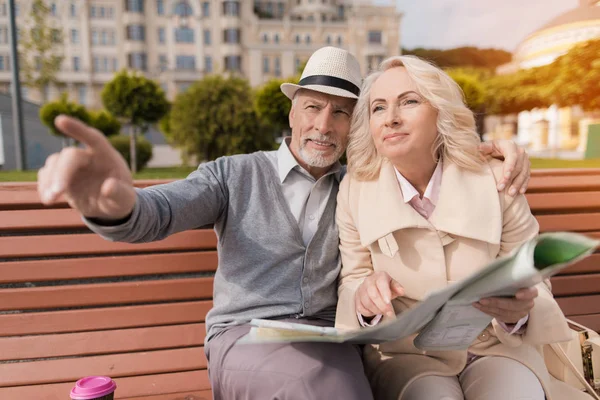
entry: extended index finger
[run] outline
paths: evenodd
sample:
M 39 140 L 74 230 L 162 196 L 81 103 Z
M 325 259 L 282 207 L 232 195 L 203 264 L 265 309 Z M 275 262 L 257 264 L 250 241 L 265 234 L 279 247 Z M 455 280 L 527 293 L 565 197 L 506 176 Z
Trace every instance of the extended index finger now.
M 69 137 L 74 139 L 79 142 L 84 144 L 92 149 L 99 150 L 110 148 L 110 144 L 104 135 L 100 132 L 77 119 L 66 115 L 58 115 L 54 122 L 56 127 L 64 134 Z

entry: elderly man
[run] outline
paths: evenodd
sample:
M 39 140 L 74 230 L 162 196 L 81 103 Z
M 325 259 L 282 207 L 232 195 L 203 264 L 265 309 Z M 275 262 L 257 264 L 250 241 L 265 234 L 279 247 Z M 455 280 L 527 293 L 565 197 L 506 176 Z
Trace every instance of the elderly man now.
M 215 399 L 371 399 L 372 395 L 363 371 L 360 350 L 353 345 L 315 343 L 289 344 L 237 345 L 236 341 L 249 330 L 247 322 L 254 318 L 285 320 L 330 327 L 334 320 L 337 298 L 337 278 L 340 268 L 338 233 L 334 220 L 338 184 L 344 168 L 338 162 L 346 147 L 352 113 L 362 78 L 357 60 L 345 50 L 327 47 L 316 51 L 308 62 L 299 85 L 283 84 L 282 91 L 294 102 L 289 117 L 293 137 L 284 141 L 278 151 L 223 157 L 203 165 L 186 179 L 141 190 L 134 189 L 130 172 L 122 158 L 99 132 L 75 120 L 62 116 L 57 118 L 56 125 L 62 132 L 84 144 L 86 148 L 70 148 L 49 157 L 39 174 L 38 189 L 43 202 L 50 205 L 63 194 L 71 206 L 80 212 L 91 229 L 109 240 L 140 242 L 159 240 L 177 232 L 213 223 L 218 236 L 219 266 L 215 276 L 214 306 L 207 316 L 206 352 L 213 391 Z M 525 154 L 510 142 L 502 142 L 509 170 L 517 168 L 517 188 L 525 186 L 529 171 Z M 484 152 L 501 157 L 503 153 L 489 144 Z

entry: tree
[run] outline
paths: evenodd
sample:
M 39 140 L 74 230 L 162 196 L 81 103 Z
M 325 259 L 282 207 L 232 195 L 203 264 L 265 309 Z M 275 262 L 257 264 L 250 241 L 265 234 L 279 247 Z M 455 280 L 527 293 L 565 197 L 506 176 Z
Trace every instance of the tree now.
M 105 110 L 101 110 L 90 114 L 90 125 L 97 129 L 101 132 L 107 137 L 119 134 L 121 130 L 121 124 L 118 119 L 111 114 Z
M 513 74 L 494 76 L 485 83 L 488 95 L 488 113 L 501 115 L 515 113 L 540 107 L 549 107 L 552 103 L 548 83 L 552 81 L 551 72 L 547 67 L 540 67 L 527 70 L 521 70 Z
M 200 159 L 209 160 L 225 155 L 250 152 L 262 149 L 273 149 L 274 143 L 270 131 L 262 126 L 253 107 L 253 100 L 252 91 L 247 81 L 238 77 L 215 76 L 206 77 L 190 86 L 186 92 L 178 94 L 174 102 L 167 122 L 160 122 L 169 142 L 180 148 L 188 155 L 195 155 Z
M 406 55 L 414 55 L 431 61 L 442 68 L 467 67 L 484 68 L 489 70 L 493 70 L 500 65 L 510 62 L 512 58 L 512 54 L 504 50 L 494 49 L 481 49 L 474 47 L 461 47 L 445 50 L 420 48 L 410 49 L 402 49 L 402 53 Z
M 585 110 L 589 111 L 600 110 L 600 40 L 593 40 L 574 47 L 566 54 L 560 57 L 552 64 L 548 68 L 548 74 L 553 77 L 546 83 L 551 84 L 550 92 L 550 96 L 553 101 L 560 106 L 568 106 L 579 105 Z
M 466 104 L 473 112 L 478 113 L 482 112 L 484 110 L 486 102 L 486 93 L 485 88 L 476 75 L 467 73 L 469 72 L 458 70 L 448 70 L 447 72 L 450 76 L 461 88 L 464 94 Z
M 162 88 L 154 81 L 134 72 L 123 70 L 115 75 L 111 81 L 106 84 L 101 94 L 102 101 L 106 110 L 116 117 L 123 123 L 130 125 L 130 142 L 131 159 L 130 166 L 133 173 L 137 172 L 136 137 L 139 132 L 145 133 L 150 126 L 157 122 L 169 112 L 169 103 Z
M 64 57 L 62 54 L 63 35 L 61 30 L 53 26 L 50 8 L 43 0 L 34 0 L 31 11 L 29 15 L 32 26 L 28 29 L 23 29 L 20 40 L 20 72 L 24 86 L 36 89 L 41 93 L 43 104 L 47 101 L 45 88 L 51 84 L 57 84 L 57 74 L 60 70 Z
M 280 87 L 282 83 L 289 82 L 297 83 L 297 79 L 292 78 L 287 80 L 279 79 L 272 79 L 267 82 L 261 87 L 256 92 L 254 105 L 256 113 L 264 125 L 270 127 L 274 131 L 276 136 L 280 136 L 283 130 L 289 126 L 289 121 L 288 116 L 291 106 L 291 101 L 281 92 Z
M 70 102 L 66 93 L 63 93 L 59 100 L 47 103 L 42 106 L 40 110 L 40 119 L 44 125 L 46 125 L 54 135 L 62 137 L 63 141 L 63 147 L 70 145 L 70 139 L 63 135 L 54 125 L 54 121 L 57 116 L 62 114 L 74 117 L 86 123 L 91 123 L 91 116 L 84 106 L 74 102 Z

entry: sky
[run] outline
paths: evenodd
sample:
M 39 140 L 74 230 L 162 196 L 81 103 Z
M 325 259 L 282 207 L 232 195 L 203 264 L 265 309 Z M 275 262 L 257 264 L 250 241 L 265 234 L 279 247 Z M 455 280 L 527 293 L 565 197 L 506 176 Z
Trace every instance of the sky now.
M 445 49 L 469 45 L 486 48 L 490 47 L 503 49 L 512 52 L 527 35 L 567 10 L 577 7 L 579 0 L 384 0 L 376 0 L 377 3 L 396 3 L 398 10 L 404 13 L 401 24 L 401 41 L 404 48 L 424 47 Z

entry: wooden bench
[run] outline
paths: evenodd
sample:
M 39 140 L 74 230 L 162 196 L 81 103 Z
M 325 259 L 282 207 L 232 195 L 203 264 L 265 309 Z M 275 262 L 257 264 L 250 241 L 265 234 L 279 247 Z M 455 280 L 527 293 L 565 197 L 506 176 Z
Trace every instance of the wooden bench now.
M 0 400 L 67 399 L 74 382 L 85 375 L 107 375 L 116 379 L 118 386 L 116 397 L 120 399 L 187 400 L 211 399 L 211 394 L 203 345 L 205 335 L 204 318 L 212 304 L 213 274 L 217 266 L 216 237 L 212 230 L 197 230 L 180 233 L 160 242 L 136 245 L 107 242 L 88 230 L 75 212 L 64 203 L 50 209 L 40 205 L 34 184 L 0 184 Z M 138 186 L 146 186 L 148 182 L 138 182 Z
M 527 195 L 528 202 L 540 225 L 540 232 L 559 231 L 572 231 L 586 234 L 595 238 L 600 238 L 600 169 L 563 169 L 561 170 L 539 170 L 533 171 Z M 600 252 L 597 253 L 577 264 L 570 267 L 551 280 L 553 293 L 566 316 L 597 331 L 600 331 Z
M 118 381 L 117 399 L 188 400 L 210 399 L 211 395 L 203 349 L 205 315 L 211 306 L 212 276 L 217 266 L 216 239 L 212 231 L 202 229 L 181 233 L 158 243 L 134 245 L 107 242 L 88 231 L 74 212 L 62 203 L 51 209 L 41 206 L 33 184 L 0 184 L 0 339 L 0 399 L 67 399 L 70 388 L 77 379 L 86 375 L 110 375 Z M 534 170 L 527 197 L 543 231 L 572 230 L 600 238 L 600 170 Z M 596 254 L 552 279 L 553 290 L 566 316 L 600 331 L 600 254 Z M 137 182 L 138 187 L 158 182 Z

